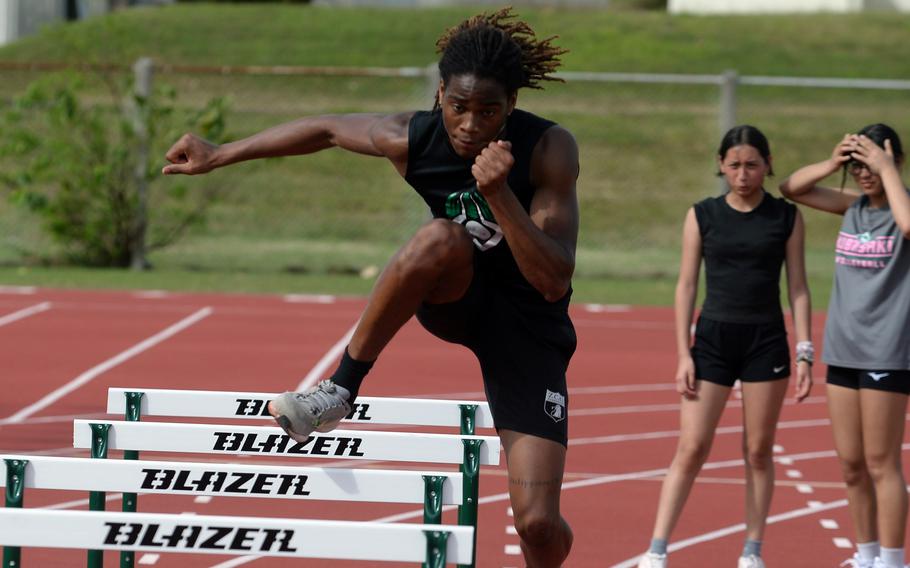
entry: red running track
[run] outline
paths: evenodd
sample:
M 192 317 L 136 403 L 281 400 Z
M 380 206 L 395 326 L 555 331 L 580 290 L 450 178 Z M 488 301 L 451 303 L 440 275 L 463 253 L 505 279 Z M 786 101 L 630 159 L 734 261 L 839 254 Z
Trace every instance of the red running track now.
M 96 292 L 0 288 L 0 451 L 68 456 L 87 455 L 71 448 L 73 418 L 103 416 L 108 386 L 275 392 L 294 388 L 313 371 L 332 349 L 357 320 L 364 299 L 287 299 L 277 296 L 163 294 L 134 292 Z M 580 344 L 570 370 L 570 447 L 563 496 L 564 514 L 575 531 L 575 545 L 566 567 L 625 567 L 649 542 L 660 482 L 674 451 L 678 425 L 678 397 L 672 387 L 675 359 L 672 314 L 668 309 L 576 305 L 572 309 Z M 782 415 L 776 455 L 778 484 L 763 550 L 768 567 L 834 567 L 851 554 L 852 532 L 824 405 L 823 369 L 820 364 L 812 397 L 800 406 L 788 401 Z M 741 408 L 734 396 L 725 413 L 709 461 L 692 494 L 671 541 L 673 567 L 733 567 L 742 545 L 744 487 L 741 454 Z M 411 321 L 394 340 L 363 387 L 363 395 L 482 399 L 480 372 L 468 350 L 438 341 Z M 412 507 L 368 504 L 303 503 L 218 497 L 201 504 L 190 497 L 142 496 L 138 504 L 142 511 L 361 520 L 399 519 L 417 523 L 420 512 Z M 509 514 L 504 466 L 482 471 L 478 564 L 479 568 L 523 566 Z M 256 559 L 203 555 L 138 555 L 138 565 L 178 567 L 364 566 L 362 562 Z M 31 549 L 23 551 L 24 568 L 85 566 L 83 551 Z M 33 490 L 26 493 L 26 507 L 88 509 L 85 493 Z M 204 461 L 207 456 L 145 453 L 143 458 Z M 110 510 L 120 510 L 119 496 L 109 494 Z M 813 330 L 819 344 L 823 321 L 818 316 Z M 117 566 L 116 554 L 107 554 L 106 565 Z M 456 522 L 451 511 L 443 520 Z

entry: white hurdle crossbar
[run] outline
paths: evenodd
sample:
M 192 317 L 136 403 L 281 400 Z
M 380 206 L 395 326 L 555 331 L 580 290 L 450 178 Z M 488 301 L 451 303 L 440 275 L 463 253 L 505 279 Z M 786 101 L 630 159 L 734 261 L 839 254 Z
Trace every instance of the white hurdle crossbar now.
M 123 415 L 127 410 L 127 393 L 142 393 L 140 405 L 141 416 L 164 416 L 179 417 L 256 419 L 271 418 L 267 411 L 267 404 L 277 393 L 261 393 L 131 388 L 110 388 L 108 394 L 107 413 Z M 359 424 L 389 424 L 454 427 L 463 426 L 465 407 L 475 408 L 470 430 L 461 433 L 473 435 L 473 427 L 494 428 L 490 406 L 484 402 L 450 400 L 371 397 L 358 397 L 346 421 Z
M 441 505 L 461 505 L 463 496 L 461 474 L 454 472 L 385 470 L 275 466 L 267 465 L 118 460 L 16 455 L 0 455 L 0 488 L 7 485 L 7 463 L 25 462 L 23 488 L 86 491 L 111 491 L 128 493 L 237 497 L 280 498 L 308 500 L 357 501 L 392 503 L 424 503 L 425 477 L 445 479 L 440 497 Z
M 131 551 L 229 554 L 409 562 L 426 562 L 436 552 L 442 563 L 472 563 L 473 527 L 338 521 L 294 520 L 269 518 L 133 513 L 0 509 L 0 545 Z
M 463 440 L 480 442 L 479 461 L 480 465 L 498 465 L 500 455 L 500 440 L 494 436 L 473 436 L 352 430 L 337 430 L 327 433 L 314 433 L 303 443 L 295 442 L 279 428 L 274 427 L 118 421 L 74 420 L 74 448 L 92 448 L 92 424 L 110 424 L 107 449 L 124 450 L 249 455 L 279 455 L 291 457 L 338 458 L 369 460 L 463 464 L 465 451 Z

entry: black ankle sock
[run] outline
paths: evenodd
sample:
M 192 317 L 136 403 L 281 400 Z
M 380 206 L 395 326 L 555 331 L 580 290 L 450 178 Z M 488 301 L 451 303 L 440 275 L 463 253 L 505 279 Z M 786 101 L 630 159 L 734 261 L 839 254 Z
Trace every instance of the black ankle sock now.
M 360 387 L 365 377 L 372 367 L 375 361 L 359 361 L 352 358 L 349 354 L 346 348 L 339 365 L 331 378 L 334 383 L 350 391 L 351 396 L 348 402 L 353 403 L 358 393 Z

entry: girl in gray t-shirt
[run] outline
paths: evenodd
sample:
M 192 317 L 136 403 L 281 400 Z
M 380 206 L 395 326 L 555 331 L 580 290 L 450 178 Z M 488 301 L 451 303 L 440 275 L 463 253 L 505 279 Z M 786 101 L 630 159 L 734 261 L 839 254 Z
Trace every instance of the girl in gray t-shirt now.
M 828 159 L 799 169 L 781 184 L 781 194 L 799 203 L 845 217 L 837 239 L 834 286 L 826 324 L 823 361 L 828 364 L 827 393 L 835 445 L 847 486 L 849 506 L 854 520 L 858 550 L 852 564 L 861 568 L 904 568 L 904 539 L 908 508 L 908 496 L 901 466 L 901 451 L 910 382 L 910 195 L 898 172 L 905 159 L 898 133 L 884 124 L 874 124 L 841 139 Z M 831 188 L 816 185 L 841 169 L 851 174 L 859 189 Z

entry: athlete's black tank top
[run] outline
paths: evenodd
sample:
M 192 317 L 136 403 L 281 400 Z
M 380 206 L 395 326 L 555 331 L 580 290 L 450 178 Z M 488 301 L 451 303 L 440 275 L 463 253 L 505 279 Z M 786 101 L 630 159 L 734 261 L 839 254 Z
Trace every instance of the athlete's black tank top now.
M 427 203 L 434 218 L 445 218 L 462 223 L 473 237 L 475 248 L 475 270 L 484 270 L 487 282 L 502 287 L 511 295 L 528 301 L 550 304 L 523 276 L 488 205 L 478 190 L 471 170 L 474 160 L 459 157 L 452 147 L 444 127 L 441 110 L 416 112 L 410 120 L 408 136 L 409 153 L 405 179 Z M 530 181 L 531 158 L 534 149 L 544 132 L 555 123 L 516 108 L 509 117 L 500 139 L 510 141 L 515 162 L 508 176 L 509 186 L 526 212 L 528 212 L 536 189 Z M 569 293 L 556 304 L 567 305 Z
M 741 212 L 732 208 L 723 196 L 706 199 L 693 205 L 702 240 L 702 252 L 705 264 L 706 282 L 706 296 L 701 313 L 702 317 L 717 321 L 739 323 L 770 323 L 782 320 L 779 285 L 782 265 L 786 256 L 786 244 L 792 232 L 796 216 L 796 206 L 764 192 L 763 200 L 750 212 Z

